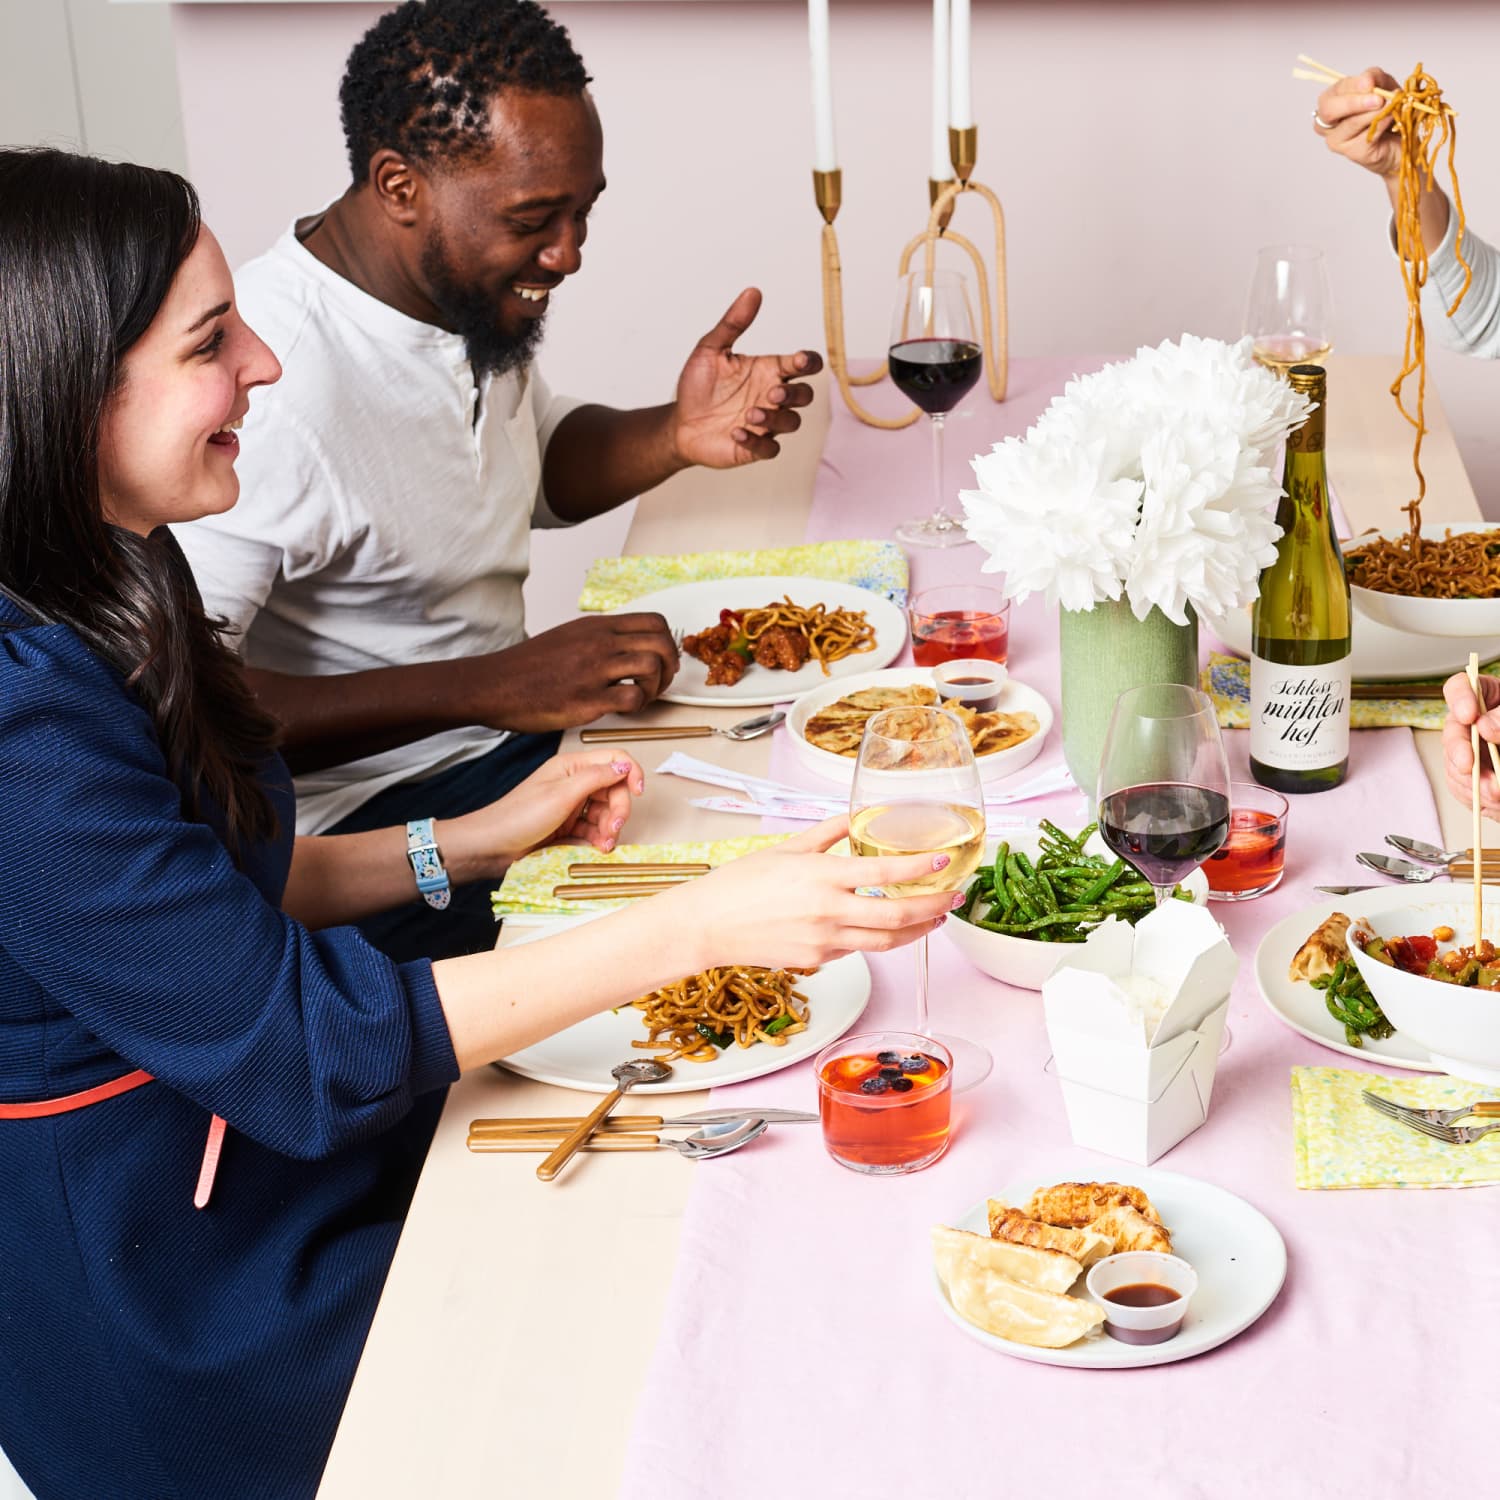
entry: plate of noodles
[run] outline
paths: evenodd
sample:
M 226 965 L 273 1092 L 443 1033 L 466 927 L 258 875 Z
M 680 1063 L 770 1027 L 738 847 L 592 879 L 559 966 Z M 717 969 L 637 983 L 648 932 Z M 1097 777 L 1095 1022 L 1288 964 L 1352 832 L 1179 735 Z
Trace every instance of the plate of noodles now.
M 1391 629 L 1419 636 L 1474 639 L 1482 658 L 1491 654 L 1500 635 L 1500 525 L 1432 523 L 1421 526 L 1416 545 L 1406 530 L 1368 533 L 1350 540 L 1345 549 L 1353 605 L 1363 616 Z M 1467 654 L 1468 646 L 1451 652 L 1456 667 Z
M 629 1004 L 598 1014 L 495 1064 L 540 1082 L 602 1094 L 614 1087 L 610 1069 L 626 1058 L 669 1058 L 673 1075 L 659 1084 L 637 1086 L 631 1093 L 682 1093 L 756 1078 L 809 1058 L 847 1031 L 864 1011 L 872 988 L 868 966 L 860 953 L 851 953 L 813 970 L 771 970 L 734 966 L 697 973 Z M 684 1045 L 689 1051 L 674 1058 L 671 1054 Z M 522 941 L 545 935 L 539 928 Z
M 846 583 L 805 577 L 744 577 L 686 583 L 631 600 L 631 611 L 658 611 L 683 643 L 680 669 L 662 699 L 669 702 L 706 707 L 766 705 L 790 701 L 834 679 L 886 666 L 901 652 L 907 635 L 904 612 L 884 596 Z

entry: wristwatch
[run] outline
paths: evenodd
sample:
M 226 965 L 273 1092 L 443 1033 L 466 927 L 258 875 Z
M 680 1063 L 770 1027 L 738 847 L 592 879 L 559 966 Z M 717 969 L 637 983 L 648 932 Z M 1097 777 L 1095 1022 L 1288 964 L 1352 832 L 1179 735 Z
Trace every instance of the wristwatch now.
M 449 906 L 451 894 L 448 875 L 441 859 L 435 840 L 433 818 L 409 821 L 406 825 L 407 856 L 415 877 L 417 887 L 426 903 L 432 908 L 441 910 Z

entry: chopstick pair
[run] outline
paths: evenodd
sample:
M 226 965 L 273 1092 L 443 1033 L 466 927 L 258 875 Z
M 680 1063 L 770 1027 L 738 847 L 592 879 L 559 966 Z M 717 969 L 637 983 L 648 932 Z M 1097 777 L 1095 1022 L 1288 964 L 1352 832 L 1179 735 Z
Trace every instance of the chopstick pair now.
M 1349 76 L 1318 62 L 1305 54 L 1298 54 L 1298 61 L 1307 67 L 1293 67 L 1292 76 L 1297 80 L 1321 82 L 1325 85 L 1335 83 Z M 1417 100 L 1412 102 L 1412 107 L 1434 115 L 1440 111 L 1430 104 Z M 1370 91 L 1387 99 L 1395 98 L 1395 91 L 1377 87 Z
M 553 899 L 572 900 L 612 899 L 652 895 L 671 889 L 687 880 L 710 872 L 712 867 L 705 863 L 644 862 L 640 863 L 595 861 L 570 865 L 567 871 L 572 884 L 558 884 L 552 891 Z
M 476 1153 L 552 1153 L 561 1139 L 561 1131 L 551 1135 L 543 1133 L 521 1133 L 510 1135 L 469 1135 L 466 1149 Z M 588 1152 L 638 1151 L 657 1149 L 661 1144 L 661 1138 L 653 1133 L 597 1132 L 577 1149 Z

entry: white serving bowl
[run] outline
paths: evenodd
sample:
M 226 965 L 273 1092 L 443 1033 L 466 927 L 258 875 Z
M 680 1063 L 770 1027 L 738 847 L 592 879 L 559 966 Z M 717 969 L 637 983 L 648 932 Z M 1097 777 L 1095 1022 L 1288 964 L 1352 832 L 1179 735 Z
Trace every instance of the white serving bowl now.
M 952 915 L 939 930 L 984 974 L 1020 988 L 1040 990 L 1043 984 L 1078 946 L 992 932 Z M 1182 882 L 1196 904 L 1207 904 L 1208 882 L 1200 868 Z M 1016 833 L 1008 839 L 1012 850 L 1021 850 L 1034 858 L 1040 848 L 1039 836 Z M 1085 847 L 1088 852 L 1110 858 L 1115 857 L 1096 833 Z M 986 845 L 986 861 L 992 861 L 1001 840 L 992 838 Z
M 805 730 L 810 719 L 827 705 L 855 691 L 876 687 L 903 687 L 915 684 L 937 688 L 930 668 L 902 667 L 869 672 L 832 681 L 798 699 L 789 712 L 786 727 L 799 762 L 814 774 L 847 787 L 851 786 L 857 759 L 821 749 L 807 740 Z M 997 704 L 997 711 L 1005 713 L 1030 712 L 1038 719 L 1038 731 L 1028 739 L 1009 748 L 975 757 L 982 782 L 991 782 L 1011 775 L 1030 764 L 1040 753 L 1054 722 L 1053 710 L 1045 698 L 1034 689 L 1007 676 Z
M 1402 971 L 1366 956 L 1354 940 L 1351 926 L 1349 951 L 1369 990 L 1398 1032 L 1431 1051 L 1433 1062 L 1462 1079 L 1500 1086 L 1500 992 L 1461 987 Z M 1458 884 L 1417 897 L 1404 894 L 1397 905 L 1389 888 L 1354 896 L 1342 907 L 1355 922 L 1383 938 L 1431 934 L 1434 926 L 1452 926 L 1455 938 L 1439 944 L 1439 952 L 1472 944 L 1474 932 L 1472 888 Z M 1500 887 L 1485 886 L 1484 936 L 1500 946 Z
M 1365 616 L 1399 631 L 1425 636 L 1487 638 L 1492 649 L 1500 640 L 1500 598 L 1478 599 L 1438 599 L 1392 594 L 1351 585 L 1351 598 L 1355 608 Z M 1500 528 L 1489 524 L 1437 523 L 1421 527 L 1422 537 L 1440 541 L 1447 533 L 1493 532 L 1500 536 Z M 1376 535 L 1396 542 L 1406 533 L 1402 531 L 1368 534 L 1350 539 L 1350 549 Z

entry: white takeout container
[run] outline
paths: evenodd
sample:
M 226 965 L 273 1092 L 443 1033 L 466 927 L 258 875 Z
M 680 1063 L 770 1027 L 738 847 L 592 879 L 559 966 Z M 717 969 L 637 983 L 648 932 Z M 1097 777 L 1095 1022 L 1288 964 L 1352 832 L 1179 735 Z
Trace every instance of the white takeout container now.
M 1148 1166 L 1205 1122 L 1208 1112 L 1230 992 L 1239 964 L 1220 926 L 1206 910 L 1175 900 L 1144 917 L 1133 929 L 1114 918 L 1097 928 L 1085 944 L 1070 948 L 1062 965 L 1041 985 L 1047 1028 L 1074 1143 Z M 1116 983 L 1133 973 L 1158 982 L 1170 998 L 1151 1036 L 1137 1004 Z

